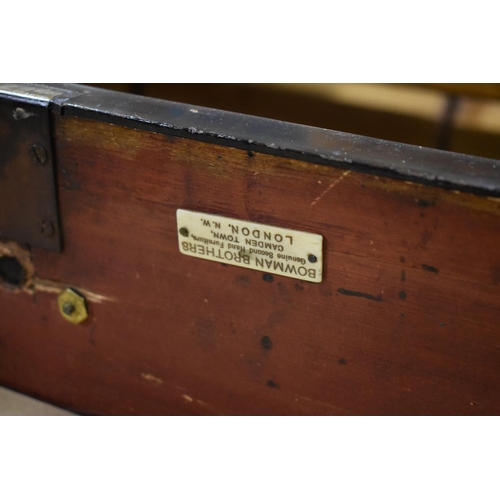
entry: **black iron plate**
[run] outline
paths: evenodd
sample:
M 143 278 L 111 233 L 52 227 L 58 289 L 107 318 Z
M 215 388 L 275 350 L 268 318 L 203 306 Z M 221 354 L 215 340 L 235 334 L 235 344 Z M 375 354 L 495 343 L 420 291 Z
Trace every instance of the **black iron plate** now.
M 61 241 L 55 184 L 49 110 L 50 99 L 20 99 L 13 96 L 0 95 L 0 239 L 7 239 L 55 251 L 61 251 Z

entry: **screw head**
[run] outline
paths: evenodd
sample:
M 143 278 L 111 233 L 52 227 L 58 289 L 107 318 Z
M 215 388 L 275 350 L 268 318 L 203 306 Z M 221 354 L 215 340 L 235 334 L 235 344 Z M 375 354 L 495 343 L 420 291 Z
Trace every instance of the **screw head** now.
M 179 232 L 182 236 L 187 237 L 189 234 L 189 232 L 187 228 L 183 227 L 179 229 Z
M 72 315 L 76 310 L 76 306 L 71 302 L 65 302 L 62 307 L 62 311 L 67 315 Z
M 84 321 L 88 316 L 88 312 L 86 302 L 84 297 L 74 290 L 69 287 L 60 294 L 57 300 L 59 310 L 62 316 L 67 320 L 75 324 L 78 324 Z
M 54 226 L 51 222 L 46 220 L 42 220 L 41 230 L 41 234 L 44 236 L 49 238 L 53 236 L 55 232 L 55 230 Z
M 30 156 L 34 162 L 35 162 L 41 165 L 45 164 L 47 162 L 48 156 L 46 149 L 42 146 L 38 144 L 36 144 L 31 147 L 30 152 Z
M 318 262 L 317 261 L 317 257 L 315 255 L 311 254 L 309 254 L 308 257 L 309 262 L 314 263 Z

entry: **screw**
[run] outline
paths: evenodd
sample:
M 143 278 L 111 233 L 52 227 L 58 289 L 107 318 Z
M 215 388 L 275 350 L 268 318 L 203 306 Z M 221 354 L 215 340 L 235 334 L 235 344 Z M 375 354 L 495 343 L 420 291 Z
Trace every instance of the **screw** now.
M 180 228 L 179 232 L 182 236 L 187 237 L 189 234 L 189 230 L 188 232 L 187 228 L 183 227 L 181 228 Z
M 81 294 L 70 288 L 68 288 L 60 294 L 57 300 L 58 308 L 62 316 L 68 321 L 74 324 L 82 323 L 88 316 L 88 311 L 85 299 Z
M 41 234 L 46 237 L 52 237 L 55 231 L 54 225 L 49 221 L 43 220 L 42 221 L 41 230 Z
M 26 110 L 20 107 L 19 107 L 15 109 L 13 113 L 13 116 L 15 120 L 21 120 L 29 117 L 33 114 L 26 112 Z
M 308 257 L 309 262 L 314 263 L 318 262 L 317 261 L 317 257 L 315 255 L 311 254 L 309 254 Z
M 63 313 L 69 316 L 73 314 L 74 313 L 76 309 L 75 305 L 71 302 L 65 302 L 62 307 L 62 311 L 65 312 Z
M 47 152 L 43 146 L 36 144 L 31 147 L 30 151 L 30 155 L 33 160 L 38 163 L 42 165 L 46 163 L 48 157 Z

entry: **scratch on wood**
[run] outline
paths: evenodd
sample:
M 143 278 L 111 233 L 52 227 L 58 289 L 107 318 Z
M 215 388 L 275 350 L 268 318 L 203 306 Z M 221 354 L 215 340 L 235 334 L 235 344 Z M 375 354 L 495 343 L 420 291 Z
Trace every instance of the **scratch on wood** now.
M 427 264 L 422 264 L 421 266 L 423 270 L 434 273 L 439 273 L 438 269 L 432 266 L 426 265 Z
M 339 288 L 337 291 L 343 295 L 359 297 L 381 302 L 383 299 L 381 295 L 376 296 L 361 292 L 343 289 L 344 288 Z
M 69 284 L 41 278 L 37 276 L 35 270 L 31 257 L 30 251 L 22 247 L 18 244 L 14 242 L 9 241 L 7 242 L 0 242 L 0 257 L 5 256 L 14 257 L 20 262 L 24 269 L 26 275 L 22 286 L 14 288 L 8 292 L 19 293 L 26 293 L 33 296 L 36 292 L 42 292 L 58 294 L 68 288 L 72 288 L 84 295 L 88 301 L 96 303 L 101 303 L 105 301 L 115 301 L 115 299 L 91 291 L 86 289 Z
M 346 171 L 337 179 L 324 190 L 310 205 L 311 207 L 315 205 L 318 201 L 331 190 L 342 180 L 349 175 L 351 171 Z
M 303 400 L 323 406 L 335 411 L 336 414 L 345 414 L 346 410 L 343 408 L 317 399 L 313 399 L 308 397 L 296 394 L 294 394 L 295 398 L 295 402 L 299 402 L 299 400 Z
M 72 285 L 35 277 L 32 281 L 32 286 L 31 293 L 36 292 L 56 293 L 58 294 L 68 288 L 72 288 L 84 295 L 87 300 L 96 303 L 101 303 L 107 301 L 115 301 L 115 299 L 107 296 L 95 293 L 81 287 L 77 287 Z
M 213 406 L 209 404 L 197 399 L 196 401 L 199 405 L 204 406 L 210 408 Z
M 146 380 L 158 386 L 159 385 L 163 384 L 163 380 L 160 378 L 154 376 L 154 375 L 147 373 L 141 373 L 141 377 Z
M 191 403 L 195 402 L 201 406 L 202 406 L 213 409 L 212 405 L 209 404 L 201 400 L 192 398 L 192 397 L 185 394 L 181 396 L 184 400 L 190 403 Z

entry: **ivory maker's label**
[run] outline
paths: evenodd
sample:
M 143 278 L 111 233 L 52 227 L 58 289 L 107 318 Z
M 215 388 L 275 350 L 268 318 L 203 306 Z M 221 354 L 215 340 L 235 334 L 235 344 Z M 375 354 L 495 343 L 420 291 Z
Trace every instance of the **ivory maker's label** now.
M 182 254 L 223 263 L 312 282 L 321 282 L 323 261 L 322 244 L 323 239 L 321 235 L 240 220 L 221 216 L 177 209 L 179 248 Z

